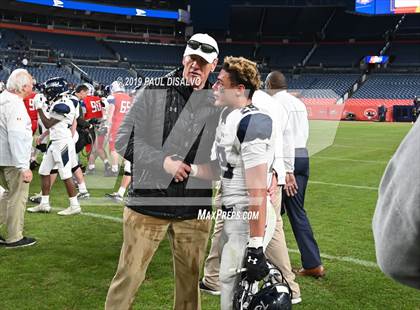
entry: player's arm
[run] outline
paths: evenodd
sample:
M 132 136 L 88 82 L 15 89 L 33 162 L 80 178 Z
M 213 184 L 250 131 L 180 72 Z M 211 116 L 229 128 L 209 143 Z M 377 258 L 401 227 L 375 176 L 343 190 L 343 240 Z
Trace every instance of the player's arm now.
M 109 96 L 106 101 L 107 101 L 108 105 L 106 118 L 107 120 L 108 126 L 106 127 L 110 127 L 112 123 L 113 116 L 115 111 L 115 99 L 113 96 Z
M 60 122 L 60 120 L 53 118 L 48 118 L 45 114 L 41 107 L 40 109 L 37 109 L 38 113 L 39 116 L 42 122 L 47 129 L 51 128 L 53 126 L 59 122 Z
M 241 145 L 241 154 L 245 170 L 245 182 L 249 196 L 249 202 L 248 211 L 258 215 L 249 219 L 250 235 L 250 239 L 245 256 L 245 266 L 247 269 L 247 276 L 249 281 L 260 280 L 267 275 L 269 271 L 263 251 L 263 240 L 265 232 L 267 195 L 267 178 L 268 160 L 266 155 L 270 142 L 273 128 L 271 119 L 268 115 L 262 114 L 246 115 L 239 124 L 237 132 L 237 137 Z

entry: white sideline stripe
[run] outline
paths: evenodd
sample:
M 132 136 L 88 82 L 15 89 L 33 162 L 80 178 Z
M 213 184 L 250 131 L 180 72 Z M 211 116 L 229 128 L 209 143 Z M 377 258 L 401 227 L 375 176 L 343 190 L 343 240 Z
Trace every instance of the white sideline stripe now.
M 313 159 L 323 159 L 339 161 L 359 162 L 362 163 L 375 163 L 386 164 L 389 162 L 385 161 L 371 160 L 367 160 L 351 159 L 334 157 L 320 156 L 314 156 Z
M 326 254 L 320 253 L 321 257 L 326 259 L 342 261 L 354 264 L 365 266 L 365 267 L 378 268 L 377 264 L 373 262 L 362 260 L 356 258 L 348 257 L 344 257 L 334 256 Z M 118 217 L 111 216 L 100 214 L 88 212 L 82 212 L 81 215 L 84 216 L 102 219 L 111 221 L 119 223 L 123 223 L 123 219 Z M 299 250 L 295 249 L 289 249 L 289 252 L 299 254 Z M 54 211 L 59 211 L 64 210 L 61 208 L 53 208 Z
M 379 268 L 379 266 L 374 262 L 362 260 L 355 258 L 343 256 L 334 256 L 322 253 L 320 255 L 322 259 L 323 258 L 331 260 L 335 260 L 342 261 L 355 264 L 373 268 Z M 300 254 L 300 251 L 296 249 L 289 249 L 289 252 L 293 253 Z
M 377 187 L 361 186 L 347 184 L 331 183 L 324 182 L 318 181 L 311 181 L 310 179 L 309 183 L 312 184 L 328 185 L 332 186 L 341 187 L 351 188 L 368 190 L 372 190 L 377 191 L 378 189 Z

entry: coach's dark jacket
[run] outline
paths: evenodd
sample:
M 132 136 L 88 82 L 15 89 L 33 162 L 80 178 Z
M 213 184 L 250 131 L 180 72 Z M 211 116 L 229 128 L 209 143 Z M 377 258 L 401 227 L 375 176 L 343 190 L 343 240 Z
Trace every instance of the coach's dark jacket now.
M 177 155 L 189 164 L 210 163 L 210 155 L 218 119 L 219 109 L 214 106 L 214 99 L 211 92 L 211 85 L 208 81 L 203 90 L 194 91 L 189 85 L 178 85 L 182 79 L 182 69 L 178 69 L 160 80 L 156 80 L 138 91 L 133 104 L 117 134 L 116 148 L 119 153 L 132 163 L 133 180 L 129 190 L 127 206 L 137 212 L 148 215 L 167 218 L 188 219 L 197 218 L 200 209 L 210 211 L 211 207 L 212 186 L 210 181 L 205 181 L 190 177 L 186 181 L 178 183 L 174 182 L 171 176 L 164 171 L 163 163 L 166 156 Z

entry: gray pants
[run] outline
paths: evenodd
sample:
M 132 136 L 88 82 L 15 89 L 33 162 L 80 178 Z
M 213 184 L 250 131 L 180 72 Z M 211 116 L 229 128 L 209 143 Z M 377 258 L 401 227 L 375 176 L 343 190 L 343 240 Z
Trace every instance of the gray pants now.
M 239 274 L 234 271 L 243 267 L 243 261 L 245 252 L 249 238 L 249 220 L 242 217 L 240 218 L 225 218 L 222 233 L 220 240 L 221 259 L 219 276 L 221 292 L 221 310 L 230 310 L 233 306 L 233 300 L 235 285 L 239 275 Z M 269 242 L 272 238 L 276 224 L 276 218 L 274 209 L 268 199 L 267 206 L 267 219 L 266 230 L 264 238 L 264 250 Z M 242 214 L 247 211 L 247 207 L 241 206 L 232 206 L 232 211 Z

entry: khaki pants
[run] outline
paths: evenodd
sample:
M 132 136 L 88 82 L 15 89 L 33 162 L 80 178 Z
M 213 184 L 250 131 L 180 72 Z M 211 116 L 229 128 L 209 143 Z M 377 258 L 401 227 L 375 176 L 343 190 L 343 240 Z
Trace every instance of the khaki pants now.
M 0 201 L 0 226 L 6 223 L 8 234 L 6 240 L 7 243 L 12 243 L 21 240 L 23 237 L 24 217 L 26 204 L 28 198 L 29 188 L 29 183 L 24 183 L 22 179 L 21 172 L 18 168 L 12 167 L 4 167 L 3 165 L 0 169 L 0 185 L 7 189 L 8 193 L 4 193 Z
M 137 290 L 145 278 L 146 271 L 153 256 L 163 238 L 168 234 L 173 256 L 173 260 L 175 280 L 175 294 L 174 309 L 181 310 L 197 310 L 201 309 L 200 295 L 198 286 L 200 270 L 204 259 L 211 226 L 211 220 L 177 220 L 157 218 L 138 213 L 126 207 L 124 213 L 124 238 L 117 270 L 110 286 L 106 300 L 105 309 L 112 309 L 119 310 L 130 309 L 134 300 Z
M 295 275 L 292 271 L 291 265 L 283 229 L 283 222 L 280 214 L 281 196 L 281 187 L 279 187 L 275 197 L 275 201 L 272 202 L 277 214 L 277 221 L 274 235 L 265 252 L 267 257 L 276 267 L 280 269 L 292 290 L 294 298 L 300 297 L 300 290 L 299 286 L 295 281 Z M 219 273 L 220 263 L 219 249 L 220 239 L 222 235 L 223 227 L 223 220 L 218 217 L 214 229 L 210 251 L 208 257 L 205 262 L 203 281 L 205 285 L 214 290 L 220 291 Z M 216 208 L 220 208 L 220 196 L 216 201 Z

